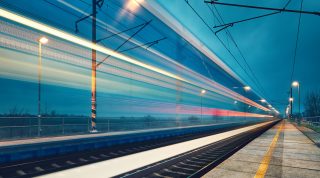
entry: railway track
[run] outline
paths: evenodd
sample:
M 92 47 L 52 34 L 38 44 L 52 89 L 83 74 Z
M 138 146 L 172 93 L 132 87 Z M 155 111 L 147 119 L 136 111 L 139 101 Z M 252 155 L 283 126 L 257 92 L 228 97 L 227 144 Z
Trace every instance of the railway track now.
M 54 157 L 50 157 L 34 160 L 28 160 L 10 163 L 11 164 L 4 164 L 0 165 L 0 178 L 15 178 L 32 177 L 46 174 L 59 171 L 97 162 L 106 160 L 131 154 L 164 146 L 198 138 L 231 130 L 243 127 L 245 126 L 235 126 L 237 127 L 224 128 L 216 129 L 209 132 L 198 134 L 190 134 L 168 138 L 154 140 L 145 142 L 141 142 L 121 145 L 113 147 L 82 152 L 58 156 Z
M 185 154 L 162 161 L 127 173 L 117 176 L 118 177 L 142 178 L 166 178 L 189 177 L 200 177 L 212 169 L 254 139 L 277 123 L 273 123 L 259 128 L 254 129 L 232 137 L 214 143 Z

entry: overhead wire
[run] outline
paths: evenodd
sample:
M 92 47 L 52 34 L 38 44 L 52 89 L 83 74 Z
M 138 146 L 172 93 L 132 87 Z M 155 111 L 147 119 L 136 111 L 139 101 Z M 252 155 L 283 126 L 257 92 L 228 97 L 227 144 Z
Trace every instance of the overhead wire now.
M 215 33 L 207 23 L 199 14 L 191 5 L 192 4 L 189 4 L 188 0 L 185 0 L 185 1 L 188 5 L 193 11 L 201 20 L 207 27 L 212 33 L 213 34 L 216 36 L 219 41 L 232 57 L 245 72 L 248 75 L 247 71 L 245 69 L 234 55 L 226 45 Z M 243 80 L 245 80 L 244 78 Z
M 200 15 L 191 5 L 188 0 L 185 0 L 185 1 L 187 4 L 193 11 L 201 20 L 208 28 L 217 38 L 219 41 L 232 57 L 238 64 L 242 69 L 249 77 L 250 79 L 251 77 L 251 79 L 255 84 L 255 82 L 248 73 L 245 69 L 240 63 L 234 55 L 226 45 L 220 38 L 219 36 L 215 34 L 215 33 L 210 27 L 208 24 Z M 245 80 L 244 78 L 243 80 Z
M 257 87 L 259 87 L 261 91 L 262 91 L 265 98 L 266 98 L 267 95 L 264 89 L 254 73 L 251 67 L 250 67 L 245 59 L 243 54 L 236 43 L 228 29 L 225 30 L 228 32 L 229 36 L 235 44 L 236 48 L 237 47 L 240 54 L 244 60 L 246 64 L 251 72 L 255 79 L 258 84 L 258 85 L 255 83 Z M 237 21 L 233 23 L 238 23 L 242 22 L 259 18 L 272 15 L 277 14 L 283 11 L 275 11 L 275 12 L 259 16 L 251 18 L 238 21 Z M 285 10 L 289 4 L 290 4 L 291 0 L 288 0 L 285 5 L 282 9 L 283 10 Z M 214 7 L 218 14 L 221 19 L 222 23 L 223 22 L 223 20 L 217 8 L 214 5 Z M 214 16 L 215 16 L 215 14 L 208 4 L 207 5 L 208 7 Z M 229 24 L 227 24 L 223 23 L 223 25 L 215 25 L 215 27 L 224 26 Z M 216 17 L 220 23 L 221 24 L 222 24 L 217 17 Z
M 260 18 L 269 16 L 274 15 L 280 13 L 281 13 L 281 11 L 277 11 L 275 12 L 269 13 L 253 17 L 249 18 L 236 21 L 223 24 L 219 25 L 215 25 L 213 28 L 223 27 L 228 26 L 233 26 L 235 24 L 244 22 L 257 19 Z
M 256 83 L 251 77 L 251 76 L 248 72 L 241 64 L 239 61 L 231 51 L 221 39 L 213 30 L 207 23 L 200 15 L 191 5 L 188 1 L 189 0 L 185 0 L 185 1 L 188 5 L 193 11 L 201 20 L 208 28 L 217 38 L 224 47 L 232 57 L 238 64 L 241 68 L 254 83 Z M 231 40 L 237 45 L 232 37 L 231 36 Z
M 293 80 L 294 71 L 295 71 L 296 58 L 298 46 L 299 38 L 300 31 L 301 17 L 302 14 L 300 13 L 299 16 L 297 31 L 295 45 L 294 54 L 292 68 L 290 83 L 290 86 Z M 300 11 L 302 10 L 303 2 L 303 0 L 301 0 L 300 9 Z
M 233 42 L 242 58 L 245 63 L 245 64 L 248 68 L 251 73 L 251 74 L 253 77 L 253 79 L 249 76 L 254 83 L 259 89 L 261 94 L 263 94 L 266 99 L 266 97 L 267 95 L 264 89 L 259 81 L 256 76 L 250 65 L 249 65 L 247 61 L 234 38 L 233 37 L 231 33 L 227 28 L 226 31 L 232 42 Z M 215 9 L 222 22 L 224 23 L 224 21 L 221 15 L 216 7 L 214 6 Z
M 291 13 L 300 13 L 314 15 L 320 16 L 320 12 L 318 11 L 306 11 L 298 10 L 275 8 L 269 7 L 255 6 L 251 5 L 237 4 L 227 3 L 221 2 L 217 2 L 217 0 L 213 0 L 209 1 L 206 0 L 203 2 L 207 3 L 219 5 L 226 6 L 237 7 L 253 9 L 266 10 L 277 11 L 281 11 Z

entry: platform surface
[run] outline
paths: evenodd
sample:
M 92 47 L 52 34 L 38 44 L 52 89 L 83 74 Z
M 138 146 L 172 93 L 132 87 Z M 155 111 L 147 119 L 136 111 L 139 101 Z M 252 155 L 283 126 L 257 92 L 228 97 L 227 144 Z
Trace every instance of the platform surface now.
M 239 178 L 256 177 L 274 177 L 297 178 L 301 177 L 320 178 L 320 148 L 316 146 L 313 142 L 294 126 L 290 122 L 282 121 L 254 140 L 209 172 L 202 177 L 208 178 L 235 177 Z

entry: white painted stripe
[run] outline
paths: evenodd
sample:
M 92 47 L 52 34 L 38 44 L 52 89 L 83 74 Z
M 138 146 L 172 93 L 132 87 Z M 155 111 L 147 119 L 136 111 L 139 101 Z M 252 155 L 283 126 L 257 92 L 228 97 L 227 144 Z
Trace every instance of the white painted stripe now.
M 266 125 L 275 121 L 271 121 L 263 123 L 254 125 L 226 132 L 205 137 L 175 144 L 133 154 L 104 161 L 74 168 L 58 172 L 45 175 L 38 177 L 45 178 L 65 178 L 69 177 L 86 178 L 88 177 L 103 178 L 116 176 L 145 166 L 179 155 L 210 144 L 244 132 Z

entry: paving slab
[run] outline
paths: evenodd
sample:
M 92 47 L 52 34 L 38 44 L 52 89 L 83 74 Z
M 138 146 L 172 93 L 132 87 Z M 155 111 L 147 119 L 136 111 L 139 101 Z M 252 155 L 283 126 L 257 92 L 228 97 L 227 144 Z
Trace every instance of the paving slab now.
M 302 177 L 306 178 L 320 177 L 320 148 L 315 145 L 315 143 L 306 136 L 292 124 L 286 121 L 282 121 L 251 142 L 226 160 L 203 176 L 204 178 L 237 177 L 243 178 L 248 177 L 265 177 L 274 178 L 285 177 L 283 178 Z M 261 167 L 266 169 L 262 174 Z

